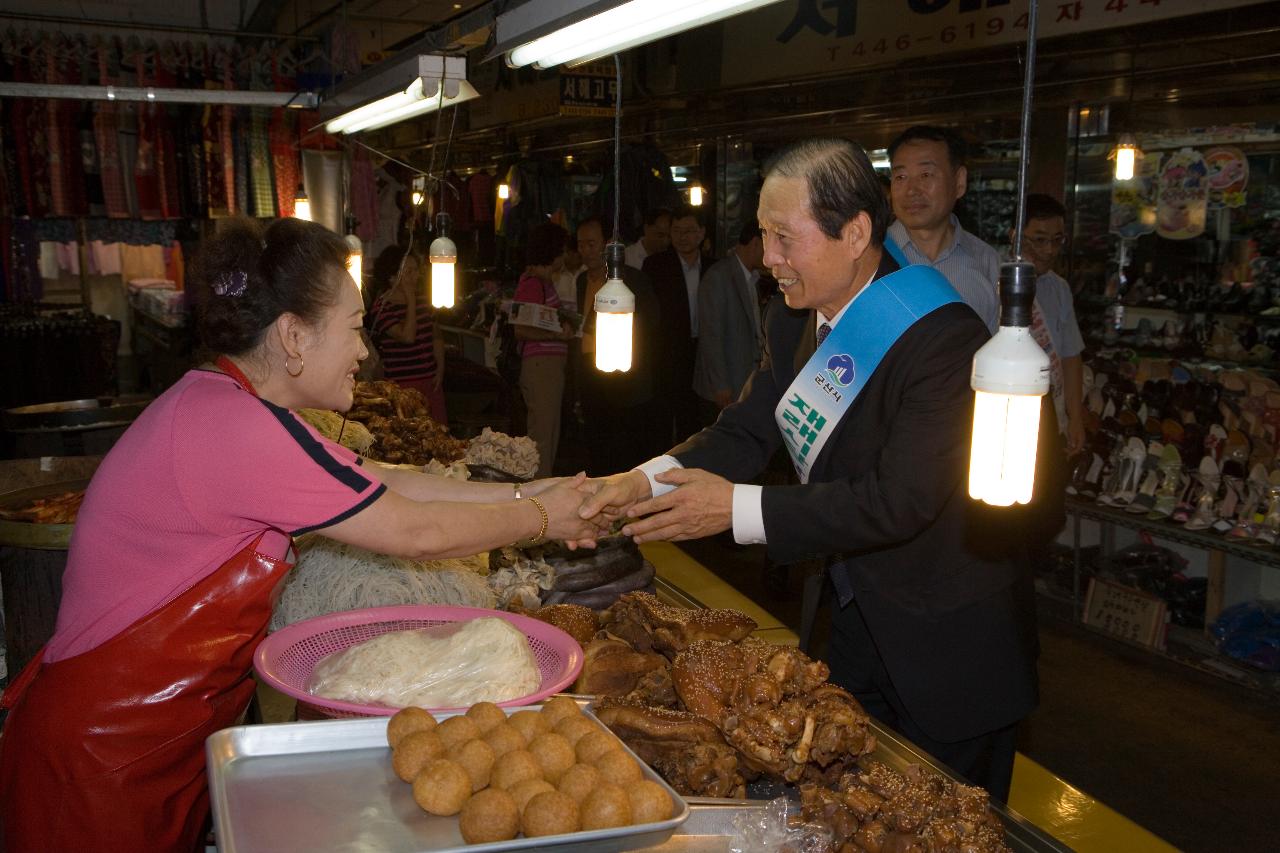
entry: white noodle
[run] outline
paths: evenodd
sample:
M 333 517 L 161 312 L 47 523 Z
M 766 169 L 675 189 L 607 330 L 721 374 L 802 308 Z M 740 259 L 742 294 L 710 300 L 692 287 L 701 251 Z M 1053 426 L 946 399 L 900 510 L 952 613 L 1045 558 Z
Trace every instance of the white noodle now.
M 300 620 L 342 611 L 392 605 L 431 604 L 494 608 L 495 598 L 482 574 L 487 571 L 487 555 L 463 559 L 420 562 L 378 554 L 316 535 L 299 539 L 299 558 L 276 605 L 270 628 L 276 630 Z

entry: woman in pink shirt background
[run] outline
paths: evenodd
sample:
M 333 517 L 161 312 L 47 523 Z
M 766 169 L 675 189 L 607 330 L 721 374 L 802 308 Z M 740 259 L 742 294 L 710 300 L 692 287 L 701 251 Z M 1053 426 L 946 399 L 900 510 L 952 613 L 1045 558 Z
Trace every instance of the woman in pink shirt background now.
M 515 326 L 515 336 L 521 343 L 522 360 L 519 384 L 527 410 L 527 433 L 537 444 L 539 454 L 538 477 L 549 477 L 556 456 L 560 431 L 561 405 L 565 384 L 569 340 L 575 335 L 569 322 L 562 322 L 559 333 L 526 326 Z M 543 222 L 531 229 L 525 247 L 526 266 L 515 292 L 515 301 L 550 306 L 558 309 L 562 306 L 553 280 L 563 267 L 568 232 L 555 223 Z
M 245 220 L 225 228 L 202 248 L 193 279 L 200 301 L 199 333 L 215 360 L 190 372 L 152 403 L 109 453 L 91 482 L 71 542 L 55 635 L 4 694 L 9 715 L 0 744 L 0 800 L 4 850 L 140 850 L 191 853 L 208 815 L 203 742 L 210 733 L 234 723 L 252 695 L 251 658 L 270 618 L 273 592 L 291 566 L 291 536 L 319 529 L 336 540 L 391 554 L 420 558 L 470 555 L 519 540 L 550 538 L 591 540 L 597 528 L 578 519 L 581 479 L 529 483 L 519 500 L 509 485 L 460 482 L 369 462 L 319 435 L 291 412 L 297 408 L 350 409 L 358 364 L 368 355 L 361 338 L 363 303 L 346 267 L 346 242 L 320 225 L 284 218 L 266 228 Z

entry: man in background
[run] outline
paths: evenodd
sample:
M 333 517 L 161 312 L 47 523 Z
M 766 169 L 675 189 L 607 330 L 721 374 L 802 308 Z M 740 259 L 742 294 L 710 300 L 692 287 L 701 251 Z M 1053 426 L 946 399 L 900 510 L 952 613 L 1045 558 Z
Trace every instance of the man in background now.
M 686 437 L 704 427 L 693 387 L 693 377 L 699 331 L 698 294 L 702 275 L 711 265 L 711 258 L 701 252 L 705 230 L 696 207 L 684 205 L 671 214 L 671 247 L 645 259 L 643 270 L 652 283 L 658 298 L 663 319 L 664 338 L 659 373 L 658 395 L 661 406 L 665 408 L 659 424 L 662 442 Z
M 967 178 L 963 143 L 955 133 L 945 128 L 921 125 L 909 128 L 894 140 L 888 150 L 891 166 L 890 198 L 895 221 L 887 233 L 910 263 L 928 265 L 942 273 L 994 334 L 998 325 L 999 305 L 997 288 L 1000 260 L 997 251 L 964 229 L 953 212 L 956 203 L 967 191 Z
M 669 210 L 662 208 L 653 208 L 645 212 L 643 234 L 641 239 L 626 247 L 624 259 L 627 265 L 640 271 L 646 258 L 666 250 L 670 244 L 671 215 Z
M 577 226 L 577 247 L 585 269 L 576 280 L 576 300 L 584 317 L 581 355 L 577 363 L 577 378 L 589 460 L 588 471 L 604 473 L 643 462 L 664 446 L 657 434 L 655 411 L 657 356 L 664 344 L 659 305 L 652 286 L 644 273 L 629 266 L 623 267 L 623 282 L 635 294 L 636 306 L 633 328 L 632 369 L 627 372 L 603 373 L 595 368 L 595 296 L 606 281 L 604 251 L 608 230 L 599 216 L 591 216 Z
M 738 398 L 744 384 L 759 364 L 763 345 L 763 329 L 757 287 L 763 265 L 763 242 L 757 220 L 753 217 L 742 228 L 736 245 L 725 258 L 712 265 L 703 277 L 699 289 L 699 336 L 694 378 L 694 389 L 704 410 L 705 423 L 713 422 L 722 409 Z

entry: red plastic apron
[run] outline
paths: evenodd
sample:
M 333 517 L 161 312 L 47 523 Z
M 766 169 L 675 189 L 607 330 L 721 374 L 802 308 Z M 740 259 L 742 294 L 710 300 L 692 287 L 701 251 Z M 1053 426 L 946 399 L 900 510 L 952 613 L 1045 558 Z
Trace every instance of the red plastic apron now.
M 5 693 L 5 703 L 15 703 L 0 739 L 0 816 L 6 853 L 33 851 L 174 851 L 192 853 L 209 810 L 204 742 L 210 734 L 234 724 L 253 696 L 252 656 L 269 623 L 275 590 L 291 565 L 256 552 L 261 536 L 206 579 L 102 645 L 74 657 L 41 666 L 39 655 Z
M 0 824 L 6 853 L 60 853 L 64 851 L 117 851 L 121 853 L 190 853 L 195 849 L 209 809 L 204 742 L 211 733 L 234 724 L 250 700 L 256 686 L 250 675 L 253 653 L 265 635 L 277 589 L 292 564 L 258 552 L 261 536 L 193 587 L 96 648 L 68 659 L 44 664 L 39 653 L 4 693 L 3 705 L 12 708 L 0 739 Z

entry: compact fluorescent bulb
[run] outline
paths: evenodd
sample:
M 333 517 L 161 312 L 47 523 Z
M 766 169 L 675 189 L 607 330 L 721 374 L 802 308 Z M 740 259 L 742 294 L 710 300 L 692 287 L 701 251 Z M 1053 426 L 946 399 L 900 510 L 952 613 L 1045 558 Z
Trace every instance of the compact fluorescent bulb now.
M 636 298 L 623 281 L 624 246 L 620 243 L 612 242 L 606 246 L 606 281 L 594 298 L 594 309 L 596 313 L 595 362 L 597 369 L 603 372 L 628 372 L 632 365 L 633 325 Z
M 429 249 L 429 259 L 431 266 L 431 305 L 437 308 L 452 308 L 455 303 L 455 274 L 457 258 L 456 245 L 446 236 L 440 236 L 432 242 Z

